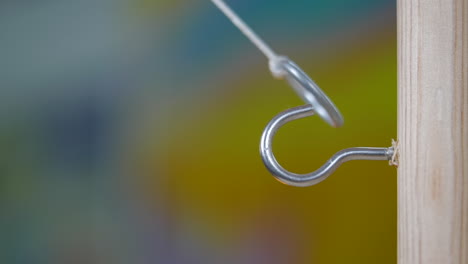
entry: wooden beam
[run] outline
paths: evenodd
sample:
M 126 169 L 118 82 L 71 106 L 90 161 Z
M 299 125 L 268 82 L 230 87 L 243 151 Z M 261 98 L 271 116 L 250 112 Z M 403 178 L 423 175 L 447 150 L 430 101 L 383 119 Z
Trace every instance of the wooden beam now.
M 468 0 L 398 0 L 398 118 L 399 158 L 398 181 L 398 264 L 455 264 L 468 263 L 468 76 Z

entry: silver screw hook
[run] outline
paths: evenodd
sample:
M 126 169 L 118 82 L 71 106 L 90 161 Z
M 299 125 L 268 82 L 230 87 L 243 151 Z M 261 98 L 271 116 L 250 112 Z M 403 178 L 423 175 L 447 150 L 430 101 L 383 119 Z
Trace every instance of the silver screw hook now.
M 303 174 L 298 174 L 287 171 L 278 163 L 273 153 L 272 146 L 273 138 L 279 128 L 289 122 L 301 118 L 314 115 L 315 111 L 311 105 L 305 105 L 286 110 L 273 118 L 266 127 L 262 135 L 260 145 L 260 153 L 263 161 L 267 169 L 280 181 L 286 184 L 294 186 L 302 187 L 314 185 L 324 180 L 330 175 L 344 162 L 352 160 L 391 160 L 394 151 L 392 147 L 388 148 L 374 148 L 364 147 L 350 148 L 342 150 L 333 155 L 327 162 L 314 172 Z
M 279 128 L 285 124 L 291 121 L 313 115 L 317 113 L 321 118 L 334 127 L 340 127 L 343 123 L 343 119 L 338 110 L 317 84 L 311 80 L 307 74 L 291 61 L 286 58 L 281 62 L 283 71 L 287 80 L 302 99 L 309 104 L 289 109 L 280 113 L 271 120 L 266 127 L 262 135 L 260 145 L 260 153 L 263 161 L 267 169 L 280 181 L 286 184 L 301 187 L 314 185 L 324 180 L 336 170 L 342 163 L 352 160 L 392 160 L 394 153 L 393 147 L 387 148 L 374 148 L 364 147 L 350 148 L 342 150 L 333 155 L 325 164 L 315 171 L 307 174 L 298 174 L 287 171 L 278 163 L 273 153 L 272 146 L 273 138 Z

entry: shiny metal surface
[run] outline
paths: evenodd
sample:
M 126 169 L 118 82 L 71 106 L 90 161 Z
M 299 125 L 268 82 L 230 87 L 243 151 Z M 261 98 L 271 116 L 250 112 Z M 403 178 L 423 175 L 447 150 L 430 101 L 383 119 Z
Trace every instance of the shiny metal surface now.
M 307 174 L 298 174 L 287 171 L 278 163 L 273 153 L 272 146 L 273 137 L 281 126 L 293 120 L 313 115 L 316 111 L 312 105 L 304 105 L 284 111 L 273 118 L 266 127 L 261 137 L 260 152 L 264 163 L 268 170 L 280 181 L 289 185 L 302 187 L 316 184 L 324 180 L 340 166 L 344 162 L 352 160 L 391 160 L 393 153 L 393 148 L 374 148 L 364 147 L 350 148 L 342 150 L 333 155 L 325 164 L 315 171 Z
M 292 61 L 285 57 L 281 60 L 280 64 L 287 80 L 299 96 L 307 103 L 313 106 L 317 114 L 330 125 L 334 127 L 338 127 L 343 125 L 343 118 L 336 106 L 332 102 L 313 80 L 298 66 Z

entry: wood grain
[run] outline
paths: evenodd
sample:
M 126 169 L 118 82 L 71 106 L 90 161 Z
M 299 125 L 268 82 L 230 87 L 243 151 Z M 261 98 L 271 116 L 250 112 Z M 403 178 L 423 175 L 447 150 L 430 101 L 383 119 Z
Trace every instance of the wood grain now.
M 398 0 L 398 110 L 398 132 L 400 151 L 398 175 L 398 264 L 415 264 L 420 263 L 435 264 L 468 263 L 468 79 L 467 75 L 468 69 L 468 0 Z

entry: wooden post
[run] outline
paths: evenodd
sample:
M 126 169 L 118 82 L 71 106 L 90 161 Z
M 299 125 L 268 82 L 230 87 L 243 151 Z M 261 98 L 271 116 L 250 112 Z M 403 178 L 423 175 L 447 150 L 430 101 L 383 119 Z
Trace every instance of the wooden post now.
M 398 0 L 398 70 L 399 76 L 398 87 L 398 134 L 399 142 L 398 197 L 398 264 L 464 264 L 468 263 L 468 67 L 468 0 Z

